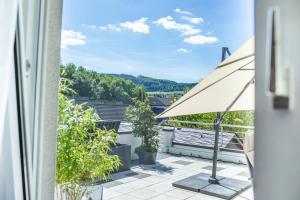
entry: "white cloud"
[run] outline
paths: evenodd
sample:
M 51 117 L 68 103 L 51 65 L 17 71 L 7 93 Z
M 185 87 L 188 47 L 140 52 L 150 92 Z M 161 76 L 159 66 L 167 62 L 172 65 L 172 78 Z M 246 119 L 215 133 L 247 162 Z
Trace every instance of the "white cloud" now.
M 82 32 L 78 32 L 71 30 L 62 30 L 61 35 L 61 48 L 63 48 L 67 49 L 68 47 L 68 46 L 85 45 L 86 43 L 86 36 L 81 33 Z
M 126 29 L 134 32 L 148 34 L 150 31 L 150 26 L 146 24 L 147 19 L 146 16 L 135 21 L 129 21 L 123 22 L 119 24 L 107 24 L 102 26 L 88 25 L 83 25 L 91 29 L 98 30 L 109 30 L 119 32 Z
M 184 35 L 192 35 L 197 34 L 201 32 L 201 30 L 199 29 L 194 28 L 193 26 L 189 24 L 184 24 L 178 23 L 170 16 L 165 17 L 161 18 L 156 21 L 154 21 L 155 24 L 162 25 L 165 29 L 172 30 L 176 30 L 180 32 Z
M 117 32 L 121 31 L 121 28 L 116 25 L 112 24 L 106 24 L 108 25 L 100 26 L 99 29 L 102 30 L 108 30 L 117 31 Z
M 189 50 L 184 48 L 180 48 L 176 50 L 178 51 L 176 52 L 181 53 L 189 53 L 193 51 L 191 50 Z
M 121 27 L 127 29 L 132 30 L 130 31 L 141 33 L 148 34 L 150 31 L 150 26 L 145 23 L 147 20 L 148 19 L 144 17 L 140 19 L 135 21 L 131 22 L 128 21 L 120 24 Z
M 212 44 L 218 41 L 218 38 L 217 37 L 209 36 L 199 35 L 195 35 L 184 39 L 184 42 L 191 44 L 197 45 L 208 44 Z
M 83 26 L 87 26 L 88 28 L 95 29 L 98 27 L 94 25 L 88 25 L 88 26 L 84 24 L 83 25 Z
M 192 13 L 188 11 L 181 10 L 180 8 L 177 8 L 173 11 L 180 14 L 188 15 L 192 15 Z
M 204 21 L 203 18 L 199 17 L 194 18 L 192 17 L 182 16 L 181 18 L 184 20 L 188 21 L 190 23 L 195 24 L 199 24 L 203 22 Z

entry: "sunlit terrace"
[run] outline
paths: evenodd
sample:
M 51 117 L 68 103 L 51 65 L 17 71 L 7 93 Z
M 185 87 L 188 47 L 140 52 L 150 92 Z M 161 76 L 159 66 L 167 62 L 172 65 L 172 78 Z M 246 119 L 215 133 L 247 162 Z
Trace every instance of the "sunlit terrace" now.
M 147 199 L 160 200 L 181 200 L 185 199 L 194 200 L 208 200 L 229 199 L 222 196 L 223 192 L 220 192 L 219 197 L 215 195 L 201 193 L 195 189 L 195 190 L 176 185 L 178 182 L 190 177 L 195 177 L 196 183 L 204 177 L 211 177 L 212 171 L 213 161 L 212 163 L 214 136 L 215 132 L 197 128 L 185 128 L 173 126 L 165 126 L 161 128 L 159 136 L 159 151 L 157 155 L 156 163 L 148 165 L 140 164 L 133 150 L 126 156 L 131 158 L 130 164 L 125 164 L 126 167 L 119 172 L 113 173 L 108 181 L 104 182 L 99 182 L 94 186 L 89 187 L 91 199 L 98 199 L 101 195 L 101 191 L 103 191 L 102 199 L 107 200 L 143 200 Z M 238 134 L 231 131 L 222 131 L 219 143 L 219 159 L 216 171 L 220 183 L 224 178 L 228 178 L 232 181 L 237 180 L 246 181 L 242 183 L 250 183 L 241 192 L 236 195 L 234 193 L 228 195 L 234 195 L 230 199 L 239 200 L 253 200 L 253 194 L 251 182 L 251 177 L 243 150 L 244 135 L 242 130 Z M 131 143 L 131 149 L 138 143 L 139 139 L 132 136 L 132 126 L 128 123 L 121 123 L 119 130 L 118 142 L 127 143 Z M 185 181 L 192 184 L 189 178 Z M 223 125 L 223 129 L 230 125 Z M 230 188 L 234 190 L 241 190 L 236 188 Z M 247 130 L 251 127 L 243 127 Z M 240 131 L 242 127 L 238 126 Z
M 109 182 L 98 185 L 91 188 L 94 191 L 90 197 L 97 200 L 101 186 L 103 186 L 103 200 L 143 200 L 147 199 L 156 200 L 181 200 L 185 199 L 192 200 L 217 200 L 221 198 L 179 188 L 172 186 L 173 183 L 184 178 L 203 173 L 210 175 L 212 166 L 211 160 L 204 159 L 185 156 L 181 156 L 164 153 L 159 153 L 157 159 L 157 163 L 153 165 L 147 165 L 137 164 L 132 166 L 129 170 L 113 174 Z M 230 177 L 241 180 L 248 180 L 249 176 L 249 173 L 246 165 L 242 164 L 237 164 L 225 162 L 219 162 L 218 168 L 217 170 L 218 176 L 226 177 Z M 252 188 L 251 187 L 232 199 L 236 200 L 253 200 Z

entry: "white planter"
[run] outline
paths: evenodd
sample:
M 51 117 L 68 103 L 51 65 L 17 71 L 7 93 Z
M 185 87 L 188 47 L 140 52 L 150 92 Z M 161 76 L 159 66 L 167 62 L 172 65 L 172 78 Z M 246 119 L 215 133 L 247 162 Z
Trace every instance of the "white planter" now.
M 95 186 L 88 186 L 88 194 L 81 198 L 83 199 L 80 200 L 103 200 L 103 187 L 101 185 L 97 185 Z M 62 192 L 59 190 L 60 189 L 56 187 L 55 190 L 55 200 L 67 200 L 67 199 L 66 195 L 62 194 L 63 195 L 59 194 Z
M 89 191 L 90 191 L 88 195 L 81 200 L 103 200 L 103 187 L 101 185 L 97 185 L 95 186 L 91 186 L 89 187 Z
M 163 152 L 169 152 L 169 150 L 172 146 L 172 142 L 175 136 L 174 133 L 174 128 L 172 127 L 163 127 L 159 134 L 160 140 L 160 151 Z

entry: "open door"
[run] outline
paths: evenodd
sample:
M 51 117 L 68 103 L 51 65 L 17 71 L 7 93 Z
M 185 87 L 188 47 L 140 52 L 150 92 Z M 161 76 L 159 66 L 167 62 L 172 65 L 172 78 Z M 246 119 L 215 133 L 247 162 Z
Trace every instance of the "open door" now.
M 256 33 L 256 114 L 255 157 L 254 176 L 254 191 L 256 200 L 295 200 L 300 198 L 299 182 L 300 176 L 300 161 L 299 157 L 300 153 L 300 134 L 299 129 L 300 109 L 299 105 L 300 101 L 300 69 L 299 65 L 300 61 L 299 51 L 300 37 L 299 39 L 300 31 L 299 23 L 300 17 L 300 1 L 294 0 L 276 1 L 265 0 L 263 1 L 256 1 L 255 13 L 256 17 L 255 25 Z
M 47 0 L 25 0 L 21 1 L 15 0 L 10 1 L 0 0 L 0 23 L 1 27 L 0 36 L 0 91 L 1 95 L 0 102 L 0 199 L 19 200 L 39 199 L 48 200 L 54 200 L 55 172 L 56 133 L 57 123 L 57 99 L 59 76 L 60 48 L 62 0 L 45 1 Z

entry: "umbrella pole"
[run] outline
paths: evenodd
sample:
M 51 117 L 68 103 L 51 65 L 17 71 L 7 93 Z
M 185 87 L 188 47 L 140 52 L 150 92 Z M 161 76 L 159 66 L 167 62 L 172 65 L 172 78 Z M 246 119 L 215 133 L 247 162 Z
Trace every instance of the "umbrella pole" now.
M 214 149 L 213 156 L 213 160 L 212 175 L 209 180 L 209 183 L 214 184 L 218 184 L 219 182 L 217 178 L 216 177 L 217 166 L 218 152 L 219 136 L 220 128 L 221 118 L 221 114 L 222 113 L 218 112 L 214 123 L 215 135 Z
M 217 178 L 216 179 L 217 164 L 218 150 L 219 138 L 220 126 L 222 121 L 224 117 L 244 92 L 249 86 L 251 84 L 254 82 L 254 76 L 244 87 L 234 100 L 227 108 L 223 113 L 222 117 L 220 112 L 217 113 L 217 116 L 214 122 L 215 134 L 215 140 L 214 147 L 213 160 L 212 175 L 209 180 L 209 183 L 214 184 L 218 184 L 219 182 Z
M 209 178 L 209 183 L 216 184 L 220 183 L 216 177 L 217 165 L 218 153 L 219 135 L 221 119 L 222 119 L 221 114 L 220 112 L 217 112 L 217 114 L 216 118 L 214 122 L 215 136 L 214 149 L 213 156 L 213 160 L 212 175 L 210 179 Z M 226 53 L 230 56 L 231 54 L 228 47 L 222 47 L 222 53 L 221 62 L 223 62 L 226 58 Z

